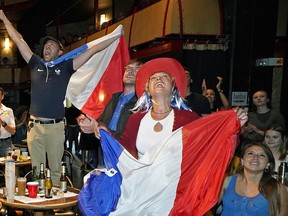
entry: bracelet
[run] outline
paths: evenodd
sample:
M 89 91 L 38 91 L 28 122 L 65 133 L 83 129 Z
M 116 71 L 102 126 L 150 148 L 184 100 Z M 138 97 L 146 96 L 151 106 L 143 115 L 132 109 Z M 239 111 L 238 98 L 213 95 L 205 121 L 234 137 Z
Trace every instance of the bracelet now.
M 7 125 L 7 123 L 5 121 L 2 125 L 2 127 L 6 127 Z
M 223 90 L 221 89 L 217 91 L 220 93 L 223 93 Z

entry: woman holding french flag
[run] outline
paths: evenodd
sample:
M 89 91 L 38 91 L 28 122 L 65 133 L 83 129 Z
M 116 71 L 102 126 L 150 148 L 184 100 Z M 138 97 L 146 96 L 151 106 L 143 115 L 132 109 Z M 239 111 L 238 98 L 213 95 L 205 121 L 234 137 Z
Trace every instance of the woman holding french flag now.
M 85 179 L 85 183 L 79 195 L 79 207 L 83 215 L 161 215 L 202 215 L 214 206 L 217 202 L 225 172 L 237 145 L 240 128 L 247 120 L 247 113 L 240 109 L 234 109 L 222 111 L 201 118 L 186 107 L 183 101 L 186 91 L 186 76 L 183 66 L 174 58 L 156 58 L 145 63 L 139 70 L 136 77 L 136 93 L 139 98 L 127 123 L 123 133 L 118 143 L 102 126 L 95 127 L 95 135 L 100 138 L 103 151 L 105 168 L 92 171 Z

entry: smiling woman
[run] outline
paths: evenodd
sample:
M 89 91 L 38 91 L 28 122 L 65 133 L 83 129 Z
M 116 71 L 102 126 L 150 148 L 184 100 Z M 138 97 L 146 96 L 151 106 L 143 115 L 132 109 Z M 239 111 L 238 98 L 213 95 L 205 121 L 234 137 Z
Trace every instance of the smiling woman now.
M 286 128 L 284 128 L 278 124 L 273 124 L 265 131 L 264 138 L 264 143 L 268 145 L 272 152 L 275 159 L 275 172 L 278 173 L 281 162 L 288 162 L 287 147 L 287 141 L 288 143 L 287 137 L 287 133 L 285 129 Z
M 241 153 L 241 162 L 238 168 L 239 174 L 227 177 L 224 181 L 219 202 L 223 201 L 223 211 L 220 216 L 251 215 L 268 215 L 283 216 L 288 214 L 288 209 L 285 207 L 288 200 L 288 194 L 286 188 L 282 184 L 272 177 L 273 171 L 274 173 L 275 161 L 272 152 L 266 144 L 258 143 L 250 143 L 243 146 Z
M 200 117 L 197 114 L 190 111 L 182 101 L 181 97 L 185 97 L 186 89 L 186 75 L 182 66 L 176 59 L 170 58 L 156 58 L 145 63 L 139 70 L 136 77 L 136 93 L 139 99 L 133 109 L 135 115 L 130 116 L 137 121 L 137 126 L 133 124 L 133 130 L 132 134 L 128 134 L 129 129 L 121 136 L 120 141 L 130 152 L 136 158 L 141 157 L 160 140 L 167 136 L 180 127 Z M 145 139 L 137 139 L 137 137 L 145 137 Z M 129 125 L 131 117 L 128 122 L 128 127 Z
M 236 132 L 247 120 L 247 114 L 241 109 L 230 111 L 230 120 L 226 119 L 227 114 L 218 111 L 219 119 L 216 115 L 202 118 L 190 110 L 182 110 L 186 108 L 181 97 L 185 97 L 187 78 L 183 67 L 175 58 L 157 58 L 144 63 L 136 75 L 136 92 L 139 98 L 134 108 L 134 113 L 130 116 L 119 142 L 123 145 L 108 142 L 109 138 L 100 130 L 102 147 L 104 154 L 105 168 L 110 171 L 112 166 L 118 173 L 114 177 L 109 178 L 110 183 L 106 182 L 106 174 L 97 175 L 92 174 L 87 181 L 87 187 L 83 187 L 82 192 L 79 196 L 79 207 L 88 215 L 104 215 L 95 213 L 103 210 L 97 203 L 101 200 L 108 200 L 107 204 L 100 206 L 105 206 L 105 215 L 110 211 L 112 215 L 139 215 L 139 211 L 143 215 L 202 215 L 217 201 L 214 192 L 218 192 L 228 161 L 224 153 L 228 149 L 230 157 L 236 142 Z M 218 127 L 224 128 L 220 120 L 231 123 L 225 130 L 221 130 L 221 138 L 211 131 L 207 130 L 202 121 L 216 126 L 215 131 L 219 132 Z M 106 193 L 99 192 L 97 187 L 104 182 L 111 186 L 108 193 L 105 187 L 100 189 Z M 217 169 L 203 169 L 203 167 L 211 167 L 212 164 L 206 164 L 207 161 L 217 165 Z M 110 144 L 122 150 L 115 153 L 110 150 Z M 138 203 L 124 202 L 126 200 L 142 200 Z M 149 179 L 149 182 L 145 181 L 139 185 L 138 179 Z M 118 169 L 118 165 L 122 167 L 122 163 L 129 166 Z M 117 166 L 112 165 L 111 160 L 116 161 Z M 229 142 L 222 133 L 227 133 Z M 222 143 L 225 151 L 219 150 Z M 118 155 L 113 159 L 107 155 Z M 215 174 L 206 171 L 217 170 Z M 216 149 L 221 155 L 215 156 Z M 98 191 L 98 195 L 93 195 L 93 191 Z M 221 140 L 220 146 L 215 140 Z M 212 176 L 219 177 L 216 181 Z M 201 136 L 192 136 L 193 133 Z M 202 134 L 204 130 L 208 135 Z M 217 159 L 217 164 L 212 161 Z M 197 139 L 200 143 L 194 142 Z M 111 201 L 111 197 L 116 198 Z M 196 118 L 199 124 L 199 129 L 197 123 Z

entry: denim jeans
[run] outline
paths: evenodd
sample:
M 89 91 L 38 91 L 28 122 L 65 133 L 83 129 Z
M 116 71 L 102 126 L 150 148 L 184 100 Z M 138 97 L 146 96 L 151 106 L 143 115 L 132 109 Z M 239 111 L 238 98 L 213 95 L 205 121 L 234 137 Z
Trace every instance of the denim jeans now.
M 8 147 L 11 147 L 12 141 L 11 143 L 11 138 L 8 138 L 10 139 L 0 141 L 0 157 L 5 157 L 7 153 L 6 151 Z

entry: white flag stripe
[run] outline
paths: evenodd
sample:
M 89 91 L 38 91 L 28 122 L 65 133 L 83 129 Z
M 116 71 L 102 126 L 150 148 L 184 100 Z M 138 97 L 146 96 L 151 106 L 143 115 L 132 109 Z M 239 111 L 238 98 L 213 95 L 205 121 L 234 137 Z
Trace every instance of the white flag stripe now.
M 89 60 L 74 73 L 70 79 L 67 89 L 66 93 L 66 97 L 80 110 L 84 105 L 92 93 L 91 89 L 95 88 L 99 82 L 106 69 L 109 64 L 112 57 L 119 43 L 120 37 L 123 33 L 123 27 L 124 26 L 120 25 L 111 33 L 107 35 L 93 41 L 87 44 L 88 45 L 88 49 L 95 45 L 100 44 L 105 47 L 107 46 L 106 44 L 114 40 L 115 41 L 106 48 L 92 56 Z M 81 95 L 81 97 L 77 96 Z
M 182 130 L 180 129 L 173 133 L 173 135 L 168 139 L 158 144 L 137 161 L 131 158 L 130 154 L 125 149 L 121 155 L 120 154 L 118 167 L 123 177 L 123 181 L 126 183 L 121 185 L 121 196 L 118 202 L 117 210 L 109 214 L 112 215 L 134 216 L 159 215 L 163 216 L 168 215 L 173 206 L 176 194 L 177 187 L 181 172 L 182 152 Z M 167 164 L 171 164 L 171 166 L 167 166 Z

